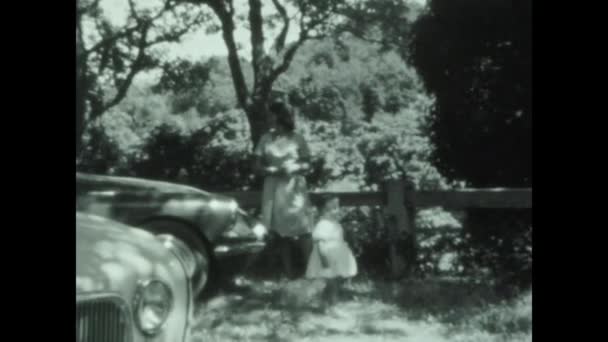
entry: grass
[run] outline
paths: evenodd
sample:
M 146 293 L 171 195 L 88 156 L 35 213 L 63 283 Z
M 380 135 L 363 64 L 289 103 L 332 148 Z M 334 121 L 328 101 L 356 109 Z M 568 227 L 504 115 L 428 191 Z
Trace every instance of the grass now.
M 293 300 L 289 295 L 289 286 L 275 282 L 251 281 L 239 291 L 219 295 L 201 306 L 197 313 L 191 341 L 301 341 L 305 342 L 342 341 L 390 341 L 443 342 L 451 341 L 476 342 L 531 341 L 532 320 L 531 316 L 532 296 L 530 291 L 511 298 L 502 298 L 492 289 L 487 286 L 454 280 L 405 281 L 398 283 L 367 280 L 357 280 L 345 285 L 344 293 L 345 298 L 335 306 L 335 312 L 327 313 L 320 311 L 317 292 L 311 291 L 298 300 Z M 303 285 L 308 289 L 316 286 Z

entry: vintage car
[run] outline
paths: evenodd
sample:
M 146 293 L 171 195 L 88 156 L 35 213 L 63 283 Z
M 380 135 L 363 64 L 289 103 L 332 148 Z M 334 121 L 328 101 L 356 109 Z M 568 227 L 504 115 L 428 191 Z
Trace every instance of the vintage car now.
M 195 293 L 199 295 L 212 283 L 216 283 L 220 279 L 229 279 L 239 272 L 249 257 L 261 251 L 265 245 L 266 229 L 242 210 L 233 198 L 207 192 L 192 187 L 171 183 L 136 178 L 107 176 L 76 173 L 77 202 L 77 210 L 109 218 L 116 221 L 145 229 L 155 234 L 168 234 L 178 239 L 187 245 L 195 256 L 196 264 L 192 280 Z
M 111 342 L 163 341 L 170 342 L 188 340 L 193 310 L 193 296 L 189 275 L 194 269 L 194 257 L 186 246 L 168 236 L 155 236 L 145 231 L 118 223 L 101 217 L 76 212 L 76 342 L 106 341 Z

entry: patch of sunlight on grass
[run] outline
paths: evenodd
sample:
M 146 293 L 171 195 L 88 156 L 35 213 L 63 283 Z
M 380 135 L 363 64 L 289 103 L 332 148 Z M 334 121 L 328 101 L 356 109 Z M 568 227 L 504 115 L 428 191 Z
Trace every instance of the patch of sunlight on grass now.
M 460 284 L 447 284 L 425 281 L 393 283 L 363 280 L 349 283 L 344 287 L 351 295 L 328 312 L 315 311 L 305 307 L 282 307 L 273 298 L 279 296 L 281 289 L 277 284 L 253 284 L 251 293 L 242 297 L 227 295 L 219 296 L 211 300 L 198 313 L 191 342 L 213 341 L 295 341 L 310 342 L 339 341 L 370 342 L 379 341 L 446 342 L 450 341 L 473 342 L 518 342 L 531 341 L 531 292 L 512 300 L 499 300 L 484 288 Z
M 477 315 L 472 319 L 471 324 L 473 328 L 487 331 L 491 333 L 501 333 L 505 334 L 514 333 L 522 333 L 531 332 L 532 326 L 532 298 L 531 291 L 510 302 L 506 302 L 489 306 L 487 310 Z
M 497 304 L 491 304 L 486 306 L 471 316 L 467 322 L 459 325 L 451 326 L 447 333 L 451 340 L 458 341 L 494 341 L 507 342 L 531 341 L 532 329 L 532 296 L 531 291 L 529 291 L 510 301 L 503 301 Z

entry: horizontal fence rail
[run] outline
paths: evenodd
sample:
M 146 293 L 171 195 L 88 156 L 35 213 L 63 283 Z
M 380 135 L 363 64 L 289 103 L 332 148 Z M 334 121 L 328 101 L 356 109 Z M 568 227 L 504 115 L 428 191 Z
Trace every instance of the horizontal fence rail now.
M 490 208 L 519 209 L 532 208 L 532 189 L 528 188 L 517 189 L 507 188 L 500 188 L 496 189 L 471 189 L 436 191 L 404 191 L 404 205 L 414 207 L 441 207 L 454 209 L 475 208 Z M 314 192 L 310 194 L 311 198 L 328 195 L 338 197 L 342 206 L 387 206 L 387 194 L 383 192 Z M 249 208 L 261 206 L 261 192 L 224 192 L 222 194 L 236 199 L 242 207 Z
M 426 191 L 406 192 L 405 197 L 406 205 L 410 205 L 416 207 L 430 207 L 439 206 L 447 208 L 502 208 L 506 209 L 527 208 L 532 208 L 532 189 L 506 189 L 473 189 L 442 191 Z
M 415 219 L 417 208 L 432 207 L 442 207 L 448 209 L 482 208 L 507 209 L 532 209 L 532 188 L 526 188 L 521 189 L 507 188 L 446 190 L 440 191 L 415 191 L 407 190 L 404 181 L 396 180 L 387 183 L 383 192 L 314 192 L 310 193 L 311 200 L 320 195 L 339 197 L 341 206 L 382 206 L 390 216 L 394 218 L 394 222 L 386 226 L 390 235 L 394 236 L 400 231 L 407 231 L 414 237 L 417 231 Z M 262 194 L 258 192 L 227 192 L 223 194 L 236 199 L 242 208 L 259 208 L 261 204 Z M 406 268 L 403 258 L 394 238 L 390 244 L 390 255 L 391 273 L 397 277 L 403 274 Z M 447 232 L 446 226 L 435 230 Z
M 341 206 L 381 206 L 386 205 L 385 193 L 379 192 L 320 192 L 316 193 L 314 192 L 310 194 L 311 199 L 321 196 L 335 196 L 339 198 Z M 235 198 L 240 205 L 246 208 L 256 207 L 261 205 L 262 193 L 260 192 L 225 192 L 221 195 L 229 196 Z

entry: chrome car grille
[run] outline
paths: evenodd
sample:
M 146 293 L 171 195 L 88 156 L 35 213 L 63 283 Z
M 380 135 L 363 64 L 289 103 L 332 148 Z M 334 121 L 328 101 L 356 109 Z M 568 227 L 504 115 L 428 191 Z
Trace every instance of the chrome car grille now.
M 127 305 L 124 301 L 117 297 L 99 297 L 80 300 L 77 299 L 76 310 L 76 342 L 131 342 L 131 321 Z

